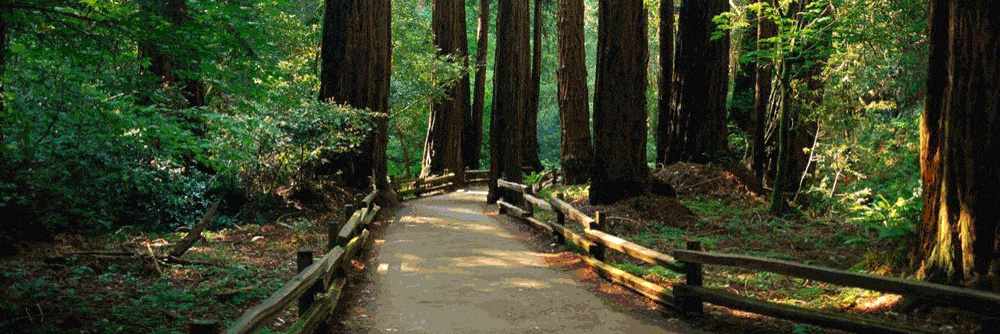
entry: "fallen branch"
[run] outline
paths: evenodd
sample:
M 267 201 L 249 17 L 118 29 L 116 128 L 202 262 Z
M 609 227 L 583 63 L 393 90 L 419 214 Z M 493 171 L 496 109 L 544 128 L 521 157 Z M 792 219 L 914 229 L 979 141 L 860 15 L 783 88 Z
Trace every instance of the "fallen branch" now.
M 159 274 L 161 276 L 165 276 L 163 271 L 162 270 L 159 265 L 158 260 L 153 250 L 149 244 L 147 243 L 146 245 L 149 252 L 149 256 L 156 270 Z
M 211 225 L 211 219 L 214 215 L 221 201 L 221 200 L 215 201 L 207 213 L 197 225 L 193 227 L 189 233 L 179 242 L 173 248 L 169 255 L 173 257 L 179 257 L 185 253 L 197 240 L 201 238 L 201 232 Z

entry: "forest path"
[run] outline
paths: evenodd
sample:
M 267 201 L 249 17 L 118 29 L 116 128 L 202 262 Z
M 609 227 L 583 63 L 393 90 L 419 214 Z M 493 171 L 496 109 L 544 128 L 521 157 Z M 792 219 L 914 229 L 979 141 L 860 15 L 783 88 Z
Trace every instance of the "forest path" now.
M 359 305 L 368 333 L 580 333 L 691 333 L 687 325 L 676 319 L 666 319 L 646 306 L 643 298 L 594 276 L 576 255 L 568 252 L 552 254 L 534 252 L 508 219 L 497 219 L 495 210 L 485 203 L 485 191 L 464 190 L 457 192 L 405 202 L 386 229 L 384 239 L 376 242 L 370 282 Z

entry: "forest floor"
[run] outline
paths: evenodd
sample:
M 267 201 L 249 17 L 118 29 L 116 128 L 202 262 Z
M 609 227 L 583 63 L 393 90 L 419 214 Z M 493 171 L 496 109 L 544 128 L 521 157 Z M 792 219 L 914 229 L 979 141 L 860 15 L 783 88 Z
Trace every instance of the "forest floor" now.
M 767 202 L 760 189 L 748 176 L 747 168 L 737 165 L 717 166 L 680 163 L 654 171 L 655 176 L 674 186 L 677 198 L 649 194 L 610 205 L 592 206 L 587 203 L 580 188 L 552 189 L 566 194 L 573 205 L 591 215 L 599 210 L 608 217 L 610 233 L 656 250 L 683 248 L 686 241 L 699 240 L 707 251 L 772 258 L 844 270 L 899 277 L 892 264 L 900 255 L 901 246 L 878 240 L 877 233 L 838 218 L 812 219 L 801 217 L 776 217 L 768 212 Z M 899 295 L 887 294 L 742 269 L 706 266 L 706 286 L 749 297 L 798 306 L 927 328 L 946 333 L 974 333 L 989 332 L 986 323 L 994 320 L 977 314 L 944 307 L 925 307 L 917 311 L 906 310 L 904 301 Z M 836 331 L 710 305 L 706 316 L 689 321 L 697 329 L 722 333 L 839 333 Z M 609 261 L 619 268 L 666 286 L 682 282 L 683 276 L 658 267 L 654 268 L 615 252 L 609 252 Z
M 188 263 L 151 260 L 150 253 L 163 256 L 185 233 L 121 233 L 100 237 L 85 237 L 74 235 L 58 235 L 54 242 L 21 243 L 18 255 L 0 260 L 0 278 L 4 283 L 0 301 L 0 333 L 182 333 L 190 321 L 205 319 L 232 321 L 277 290 L 295 274 L 296 251 L 302 249 L 321 254 L 326 244 L 326 230 L 316 223 L 339 218 L 329 214 L 302 216 L 264 225 L 249 224 L 203 233 L 204 237 L 180 258 Z M 293 307 L 280 315 L 270 330 L 281 330 L 293 323 L 297 313 Z
M 574 252 L 536 243 L 546 238 L 537 238 L 521 224 L 497 212 L 495 206 L 485 204 L 486 189 L 477 189 L 430 196 L 406 202 L 376 235 L 373 252 L 365 265 L 366 282 L 349 290 L 359 293 L 347 299 L 349 312 L 337 322 L 344 327 L 334 329 L 339 333 L 573 333 L 585 332 L 606 333 L 695 333 L 686 324 L 676 318 L 665 318 L 628 290 L 599 278 Z
M 333 213 L 295 214 L 264 225 L 243 224 L 208 233 L 182 257 L 190 263 L 151 262 L 149 254 L 164 255 L 185 233 L 155 233 L 121 232 L 98 237 L 59 234 L 53 242 L 20 243 L 18 255 L 0 259 L 0 333 L 170 333 L 183 331 L 189 321 L 201 319 L 232 321 L 282 286 L 295 272 L 295 252 L 301 248 L 321 252 L 326 243 L 324 222 L 341 220 Z M 548 191 L 562 191 L 575 206 L 590 214 L 600 210 L 609 216 L 610 232 L 650 248 L 664 250 L 681 247 L 687 240 L 699 240 L 708 251 L 769 257 L 834 268 L 899 277 L 890 264 L 898 254 L 886 254 L 900 246 L 878 241 L 877 234 L 838 218 L 816 219 L 774 217 L 767 212 L 766 202 L 738 166 L 719 167 L 680 163 L 655 172 L 675 187 L 677 198 L 647 195 L 607 206 L 590 206 L 585 202 L 586 187 L 557 187 Z M 975 314 L 942 307 L 903 311 L 901 297 L 770 274 L 707 266 L 706 285 L 742 295 L 783 303 L 903 323 L 950 333 L 992 332 L 991 320 Z M 830 330 L 709 305 L 707 316 L 686 320 L 695 330 L 724 333 L 836 333 Z M 556 244 L 549 236 L 512 221 L 502 221 L 504 228 L 538 252 L 559 253 L 570 249 Z M 661 268 L 652 268 L 609 252 L 609 261 L 620 268 L 664 285 L 680 282 L 682 277 Z M 357 290 L 337 323 L 350 328 L 366 295 L 362 288 Z M 371 282 L 369 263 L 356 262 L 351 281 L 352 287 L 363 287 Z M 297 318 L 294 307 L 284 312 L 268 330 L 283 330 Z M 384 233 L 387 224 L 376 222 L 376 233 Z M 361 253 L 371 259 L 371 253 Z

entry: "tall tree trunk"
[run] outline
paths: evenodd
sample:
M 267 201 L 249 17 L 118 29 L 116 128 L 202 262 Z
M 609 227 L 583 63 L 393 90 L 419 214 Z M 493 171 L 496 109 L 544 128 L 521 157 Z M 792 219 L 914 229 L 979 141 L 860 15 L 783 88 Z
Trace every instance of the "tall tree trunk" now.
M 440 175 L 446 170 L 457 172 L 465 169 L 461 161 L 462 135 L 464 122 L 463 115 L 469 111 L 469 77 L 463 74 L 461 78 L 447 87 L 444 99 L 433 102 L 430 109 L 427 135 L 425 143 L 421 176 Z M 468 47 L 465 18 L 465 2 L 461 0 L 435 0 L 434 4 L 432 26 L 435 44 L 438 48 L 438 57 L 445 58 L 460 59 L 467 62 Z
M 753 117 L 752 134 L 751 139 L 753 152 L 752 167 L 759 180 L 763 180 L 766 174 L 765 170 L 768 158 L 767 151 L 766 131 L 769 119 L 769 105 L 771 93 L 773 76 L 773 61 L 765 59 L 757 65 L 754 104 L 752 113 Z M 757 21 L 757 33 L 756 46 L 757 50 L 768 50 L 773 46 L 765 40 L 777 36 L 777 25 L 764 15 L 763 11 L 759 11 Z M 776 5 L 776 0 L 764 0 L 772 7 Z
M 542 0 L 534 0 L 534 24 L 533 31 L 531 76 L 529 86 L 529 94 L 526 109 L 525 122 L 525 137 L 524 166 L 530 167 L 532 171 L 541 172 L 543 169 L 539 156 L 539 144 L 537 138 L 537 119 L 539 111 L 540 87 L 542 56 L 541 48 L 542 44 L 542 35 L 541 33 L 543 20 L 542 11 Z
M 732 67 L 733 87 L 732 97 L 729 104 L 728 113 L 735 122 L 738 128 L 745 133 L 753 132 L 753 112 L 755 93 L 755 85 L 757 65 L 754 61 L 743 61 L 741 55 L 756 50 L 758 33 L 757 22 L 757 17 L 753 15 L 748 15 L 749 26 L 735 30 L 739 36 L 733 37 L 731 45 L 735 48 L 734 52 L 736 56 L 731 59 L 734 63 Z M 761 0 L 751 0 L 752 4 Z
M 1000 212 L 996 209 L 1000 188 L 1000 141 L 994 138 L 1000 130 L 1000 96 L 997 92 L 997 84 L 1000 80 L 1000 34 L 1000 8 L 991 0 L 931 0 L 930 24 L 931 50 L 927 103 L 921 129 L 921 170 L 925 203 L 919 234 L 922 244 L 919 248 L 922 267 L 919 274 L 926 279 L 1000 291 Z
M 464 120 L 463 144 L 463 164 L 470 169 L 479 169 L 482 141 L 484 107 L 485 103 L 485 85 L 487 65 L 490 8 L 490 0 L 480 0 L 478 22 L 476 60 L 473 100 L 471 113 L 467 113 L 468 118 Z
M 522 182 L 523 147 L 525 107 L 528 94 L 529 74 L 529 8 L 527 0 L 499 0 L 497 20 L 497 41 L 494 73 L 494 92 L 492 102 L 490 142 L 491 152 L 491 179 L 488 200 L 494 202 L 501 197 L 511 203 L 519 204 L 522 198 L 509 191 L 501 191 L 496 185 L 496 179 L 501 178 L 515 182 Z
M 792 128 L 797 119 L 793 113 L 797 111 L 791 105 L 789 97 L 790 71 L 787 63 L 783 58 L 779 63 L 780 77 L 775 99 L 779 107 L 779 118 L 777 147 L 776 172 L 774 180 L 771 201 L 769 209 L 774 215 L 782 215 L 788 212 L 789 208 L 786 194 L 790 185 L 791 157 L 791 138 Z
M 672 111 L 671 101 L 673 93 L 674 67 L 674 0 L 661 0 L 661 5 L 659 10 L 660 20 L 659 26 L 660 34 L 659 39 L 660 45 L 659 54 L 660 76 L 658 84 L 658 119 L 656 133 L 657 137 L 656 162 L 665 164 L 667 162 L 666 151 L 670 144 L 670 129 L 672 125 L 671 109 Z
M 389 194 L 394 194 L 388 182 L 388 159 L 387 155 L 388 145 L 389 89 L 391 81 L 392 45 L 391 14 L 391 0 L 376 0 L 368 3 L 370 14 L 364 26 L 368 29 L 370 48 L 369 52 L 371 64 L 369 69 L 373 71 L 371 79 L 371 89 L 375 91 L 377 96 L 375 111 L 380 114 L 376 121 L 376 130 L 374 142 L 373 163 L 373 187 L 379 194 L 377 202 L 384 207 L 395 198 Z
M 728 36 L 714 40 L 710 38 L 717 28 L 712 18 L 728 10 L 728 0 L 706 0 L 682 4 L 680 11 L 676 44 L 675 77 L 673 103 L 674 109 L 670 132 L 670 145 L 667 149 L 665 163 L 681 161 L 709 162 L 717 152 L 726 150 L 728 145 L 728 134 L 726 124 L 726 98 L 728 86 L 729 42 Z
M 588 99 L 587 74 L 584 45 L 584 0 L 559 0 L 558 22 L 559 64 L 557 75 L 559 90 L 560 122 L 561 126 L 561 164 L 566 184 L 584 184 L 589 181 L 592 158 L 592 150 L 590 127 L 590 116 Z
M 152 73 L 157 79 L 159 84 L 170 87 L 179 85 L 181 95 L 187 102 L 186 107 L 206 106 L 206 87 L 199 79 L 190 77 L 180 77 L 176 70 L 197 72 L 190 63 L 183 59 L 184 54 L 171 54 L 161 51 L 167 47 L 152 41 L 146 41 L 139 44 L 139 57 L 149 57 L 151 61 L 143 70 Z M 174 27 L 178 27 L 187 23 L 191 20 L 188 14 L 188 7 L 185 0 L 167 0 L 149 3 L 142 7 L 146 10 L 150 10 L 155 14 L 164 18 Z
M 378 190 L 388 189 L 385 172 L 385 154 L 386 138 L 384 118 L 388 113 L 389 83 L 391 68 L 390 0 L 326 0 L 324 18 L 319 100 L 347 105 L 359 109 L 366 109 L 382 115 L 373 120 L 375 131 L 366 134 L 360 149 L 349 156 L 351 166 L 333 166 L 344 169 L 347 184 L 357 188 L 367 188 L 369 175 Z
M 3 82 L 9 51 L 8 31 L 7 22 L 10 10 L 5 7 L 0 9 L 0 44 L 0 69 L 0 114 L 4 114 L 4 100 L 3 96 L 5 83 Z M 0 142 L 2 142 L 2 132 L 0 132 Z M 3 167 L 3 161 L 0 160 L 0 167 Z M 0 159 L 4 159 L 3 155 L 0 155 Z
M 10 126 L 10 120 L 8 120 L 6 115 L 4 99 L 5 85 L 6 85 L 4 80 L 6 71 L 6 67 L 9 54 L 8 17 L 10 10 L 5 6 L 0 9 L 0 44 L 0 73 L 0 125 L 6 129 Z M 5 180 L 12 180 L 10 172 L 7 154 L 0 152 L 0 176 Z M 0 145 L 6 145 L 4 134 L 5 131 L 0 131 Z
M 594 106 L 594 121 L 595 151 L 591 185 L 589 197 L 592 204 L 606 204 L 639 195 L 643 192 L 648 172 L 646 157 L 647 120 L 646 99 L 648 53 L 647 32 L 647 13 L 642 0 L 623 0 L 618 2 L 601 1 L 599 9 L 598 52 Z
M 5 84 L 3 80 L 5 76 L 7 62 L 9 54 L 9 35 L 7 22 L 10 11 L 8 8 L 4 7 L 0 9 L 0 44 L 0 70 L 0 115 L 4 114 L 5 107 L 3 95 L 5 90 Z M 4 166 L 3 161 L 4 157 L 0 154 L 0 169 Z M 0 131 L 0 143 L 3 143 L 2 131 Z M 7 124 L 1 124 L 3 126 L 7 126 Z M 6 123 L 6 119 L 2 121 Z

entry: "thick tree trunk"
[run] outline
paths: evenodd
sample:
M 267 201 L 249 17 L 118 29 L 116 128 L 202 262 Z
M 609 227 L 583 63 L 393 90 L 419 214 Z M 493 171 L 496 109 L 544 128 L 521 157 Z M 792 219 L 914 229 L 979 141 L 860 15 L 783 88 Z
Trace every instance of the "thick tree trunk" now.
M 446 170 L 457 172 L 465 168 L 462 162 L 462 135 L 464 122 L 463 117 L 469 110 L 469 78 L 464 74 L 459 80 L 446 89 L 446 95 L 442 100 L 433 102 L 430 109 L 427 135 L 425 143 L 421 176 L 440 175 Z M 434 4 L 432 28 L 434 35 L 434 43 L 439 49 L 438 56 L 444 58 L 448 56 L 465 60 L 468 53 L 465 18 L 465 6 L 463 0 L 435 0 Z
M 542 13 L 542 0 L 534 0 L 534 20 L 532 50 L 532 59 L 531 76 L 529 86 L 529 94 L 526 109 L 525 122 L 525 147 L 524 166 L 530 167 L 532 171 L 541 172 L 543 169 L 539 156 L 539 144 L 537 138 L 537 119 L 539 111 L 540 85 L 542 52 L 541 51 L 542 41 L 541 34 L 543 18 Z
M 590 128 L 590 116 L 588 99 L 587 74 L 584 45 L 584 0 L 559 0 L 558 22 L 559 64 L 557 75 L 559 90 L 560 122 L 561 126 L 561 162 L 565 184 L 584 184 L 589 181 L 592 158 L 592 148 Z
M 789 187 L 791 175 L 790 174 L 791 153 L 790 138 L 793 124 L 796 120 L 793 114 L 795 112 L 789 99 L 789 90 L 790 76 L 787 62 L 782 60 L 780 64 L 780 73 L 779 87 L 776 88 L 776 100 L 779 106 L 779 118 L 777 146 L 776 170 L 769 210 L 772 214 L 781 215 L 786 214 L 789 208 L 786 198 L 786 193 Z
M 370 70 L 374 71 L 371 81 L 371 89 L 376 91 L 378 105 L 374 110 L 380 114 L 376 121 L 376 128 L 373 158 L 373 186 L 380 194 L 378 203 L 385 207 L 393 191 L 388 182 L 388 159 L 387 155 L 388 145 L 389 88 L 391 81 L 392 38 L 391 27 L 391 0 L 376 0 L 369 3 L 371 14 L 368 25 L 370 34 L 374 36 L 369 40 L 371 44 L 370 50 L 372 64 Z
M 753 131 L 753 111 L 755 100 L 755 88 L 757 65 L 754 61 L 741 61 L 741 55 L 756 50 L 758 33 L 756 16 L 751 15 L 747 18 L 750 22 L 747 27 L 736 30 L 738 36 L 732 38 L 731 45 L 735 48 L 734 52 L 736 56 L 731 59 L 734 63 L 732 76 L 733 80 L 733 90 L 728 113 L 741 131 L 748 134 Z M 761 0 L 751 0 L 752 4 Z
M 366 109 L 384 116 L 388 113 L 388 104 L 391 55 L 390 0 L 361 1 L 357 0 L 327 0 L 324 18 L 322 49 L 321 83 L 319 100 L 343 104 L 360 109 Z M 350 154 L 351 167 L 333 166 L 344 170 L 347 184 L 358 188 L 367 188 L 369 175 L 373 178 L 377 190 L 388 189 L 385 172 L 386 127 L 383 120 L 374 120 L 375 131 L 367 134 L 359 151 Z
M 515 182 L 522 182 L 523 147 L 525 108 L 528 91 L 530 69 L 529 44 L 529 8 L 527 0 L 499 0 L 497 20 L 497 41 L 494 73 L 494 91 L 492 103 L 490 142 L 491 152 L 491 180 L 488 201 L 494 202 L 501 197 L 511 203 L 520 204 L 520 197 L 508 191 L 501 191 L 496 185 L 496 179 L 501 178 Z
M 766 134 L 769 121 L 770 100 L 773 76 L 773 61 L 765 59 L 757 65 L 754 104 L 752 114 L 753 120 L 751 141 L 753 150 L 752 169 L 757 175 L 758 179 L 763 180 L 766 173 L 765 169 L 768 161 Z M 772 47 L 766 40 L 777 35 L 777 25 L 759 11 L 757 20 L 758 26 L 756 44 L 757 50 L 766 50 Z M 764 0 L 773 7 L 777 0 Z
M 473 100 L 471 113 L 466 114 L 468 118 L 464 120 L 464 128 L 462 144 L 463 148 L 463 164 L 470 169 L 479 169 L 483 130 L 483 120 L 485 100 L 485 85 L 487 65 L 489 20 L 490 16 L 490 0 L 480 0 L 477 35 L 476 65 L 475 72 Z
M 921 130 L 921 169 L 925 202 L 919 234 L 922 244 L 919 248 L 922 265 L 920 273 L 925 279 L 1000 291 L 1000 236 L 997 232 L 1000 212 L 996 209 L 1000 195 L 1000 140 L 993 139 L 1000 130 L 1000 96 L 997 92 L 1000 81 L 1000 34 L 1000 8 L 991 1 L 931 0 L 930 25 L 931 51 L 927 102 Z
M 601 1 L 599 9 L 598 52 L 594 106 L 594 122 L 595 150 L 589 201 L 593 204 L 606 204 L 639 195 L 643 192 L 648 172 L 646 157 L 647 114 L 646 103 L 648 49 L 647 38 L 647 13 L 642 0 L 625 0 L 615 2 Z
M 206 97 L 206 86 L 196 78 L 178 76 L 177 70 L 197 71 L 183 59 L 183 54 L 171 54 L 161 51 L 166 47 L 151 41 L 139 43 L 139 57 L 150 57 L 150 65 L 142 69 L 156 76 L 158 84 L 166 86 L 180 86 L 181 96 L 187 100 L 186 106 L 191 107 L 205 106 L 207 104 Z M 150 10 L 157 15 L 162 16 L 174 26 L 180 26 L 190 21 L 186 0 L 168 0 L 143 7 L 147 10 Z
M 2 81 L 5 75 L 5 71 L 8 57 L 9 49 L 7 19 L 8 21 L 7 15 L 9 15 L 9 9 L 5 8 L 0 8 L 0 44 L 0 69 L 0 114 L 4 114 L 4 99 L 2 98 L 5 84 Z M 0 167 L 3 167 L 3 161 L 4 157 L 0 154 Z M 2 142 L 2 132 L 0 132 L 0 142 Z
M 666 164 L 680 161 L 709 162 L 717 152 L 726 150 L 728 145 L 728 134 L 726 124 L 726 98 L 728 85 L 729 37 L 710 40 L 717 27 L 712 18 L 728 10 L 728 2 L 724 0 L 707 0 L 681 4 L 676 44 L 675 77 L 673 103 L 674 108 L 670 132 L 670 145 L 666 151 Z
M 672 111 L 671 101 L 673 93 L 674 67 L 674 0 L 661 0 L 661 5 L 659 10 L 660 20 L 659 26 L 660 34 L 660 45 L 659 54 L 660 76 L 658 85 L 658 120 L 656 132 L 657 137 L 656 162 L 666 164 L 666 151 L 670 144 L 670 129 L 672 125 L 671 111 Z

